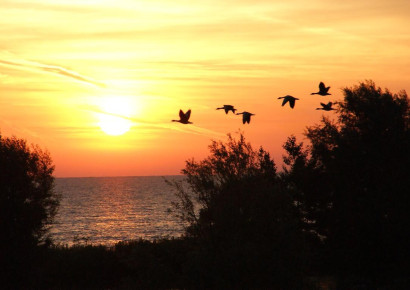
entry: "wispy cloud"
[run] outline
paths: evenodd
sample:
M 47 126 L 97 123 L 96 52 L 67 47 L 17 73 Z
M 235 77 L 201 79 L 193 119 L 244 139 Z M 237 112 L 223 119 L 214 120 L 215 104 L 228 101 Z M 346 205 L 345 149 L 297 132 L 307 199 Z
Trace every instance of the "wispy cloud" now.
M 223 137 L 227 136 L 226 135 L 226 134 L 211 130 L 197 126 L 193 125 L 184 125 L 168 123 L 151 123 L 145 122 L 141 124 L 143 124 L 147 126 L 160 128 L 172 130 L 181 132 L 191 134 L 199 135 L 212 138 Z
M 86 76 L 80 74 L 74 71 L 58 66 L 45 64 L 26 60 L 18 59 L 14 59 L 10 60 L 1 58 L 0 61 L 0 66 L 5 66 L 11 68 L 23 70 L 28 70 L 32 71 L 45 72 L 79 81 L 84 83 L 89 84 L 103 88 L 107 86 L 103 83 Z
M 85 136 L 89 136 L 97 130 L 99 130 L 100 129 L 96 126 L 62 126 L 58 127 L 52 127 L 51 130 L 60 133 L 65 136 Z
M 38 138 L 40 137 L 38 133 L 26 127 L 17 126 L 12 122 L 5 120 L 0 119 L 0 128 L 2 128 L 6 130 L 7 131 L 13 132 L 13 135 L 21 135 L 28 136 L 31 138 Z M 1 129 L 0 132 L 1 134 Z
M 204 128 L 194 125 L 184 125 L 172 123 L 156 122 L 149 121 L 141 119 L 130 117 L 119 114 L 112 113 L 106 112 L 102 110 L 96 106 L 89 105 L 85 105 L 80 107 L 81 109 L 92 112 L 116 117 L 128 120 L 132 122 L 137 125 L 154 128 L 158 128 L 177 131 L 190 134 L 194 134 L 213 138 L 220 137 L 224 137 L 226 134 Z

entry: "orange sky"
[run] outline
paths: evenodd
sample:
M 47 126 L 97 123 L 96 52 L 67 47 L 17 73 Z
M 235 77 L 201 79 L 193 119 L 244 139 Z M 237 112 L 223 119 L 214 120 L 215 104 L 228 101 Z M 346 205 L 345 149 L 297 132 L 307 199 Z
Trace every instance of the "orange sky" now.
M 0 129 L 3 136 L 16 135 L 49 150 L 56 166 L 55 176 L 167 175 L 180 173 L 186 159 L 193 157 L 199 160 L 207 156 L 210 139 L 225 139 L 226 133 L 241 130 L 256 149 L 260 145 L 271 152 L 277 164 L 281 164 L 282 145 L 291 133 L 301 137 L 306 127 L 318 122 L 323 113 L 315 110 L 321 101 L 339 100 L 342 96 L 341 88 L 354 85 L 371 78 L 377 85 L 395 92 L 403 89 L 410 91 L 410 2 L 406 0 L 352 1 L 330 1 L 215 0 L 182 1 L 86 0 L 2 0 L 0 7 Z M 241 116 L 228 115 L 214 109 L 224 104 L 233 104 L 241 111 L 246 110 L 256 114 L 249 125 L 242 125 Z M 179 108 L 185 110 L 192 108 L 192 125 L 183 125 L 169 120 L 178 118 Z M 283 106 L 277 98 L 288 94 L 300 98 L 294 110 Z M 311 96 L 317 89 L 320 80 L 331 86 L 329 97 Z M 115 131 L 121 126 L 130 131 L 118 136 L 110 136 L 100 129 L 109 126 Z

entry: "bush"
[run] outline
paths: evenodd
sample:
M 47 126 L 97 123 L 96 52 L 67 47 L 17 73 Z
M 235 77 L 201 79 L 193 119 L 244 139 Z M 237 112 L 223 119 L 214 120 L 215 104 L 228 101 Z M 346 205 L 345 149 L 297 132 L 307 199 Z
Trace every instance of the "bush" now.
M 254 150 L 241 133 L 237 141 L 230 134 L 226 143 L 213 141 L 210 147 L 211 155 L 200 162 L 193 160 L 186 161 L 186 167 L 182 172 L 186 175 L 188 188 L 182 184 L 174 183 L 179 201 L 174 204 L 174 211 L 186 224 L 186 236 L 195 239 L 198 244 L 196 250 L 190 253 L 190 276 L 197 277 L 198 284 L 205 288 L 266 287 L 298 287 L 302 281 L 305 259 L 305 235 L 302 231 L 300 219 L 291 193 L 276 173 L 275 163 L 264 149 Z

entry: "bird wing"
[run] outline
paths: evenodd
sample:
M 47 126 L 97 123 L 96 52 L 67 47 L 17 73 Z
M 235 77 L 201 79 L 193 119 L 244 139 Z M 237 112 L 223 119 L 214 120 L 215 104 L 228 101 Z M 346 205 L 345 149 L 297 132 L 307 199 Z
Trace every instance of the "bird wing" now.
M 184 112 L 180 109 L 179 114 L 180 119 L 182 120 L 186 117 L 185 116 Z
M 321 91 L 326 90 L 325 84 L 322 82 L 320 82 L 319 87 L 320 92 Z
M 295 99 L 293 98 L 289 98 L 289 103 L 291 108 L 294 108 L 295 104 Z
M 242 119 L 244 125 L 247 121 L 247 117 L 245 113 L 243 113 L 243 118 Z
M 327 105 L 321 102 L 322 103 L 320 103 L 322 107 L 326 107 Z
M 251 117 L 252 114 L 251 113 L 247 113 L 246 116 L 246 120 L 249 125 Z
M 332 102 L 328 102 L 327 106 L 330 107 L 331 107 L 333 103 Z
M 282 106 L 284 106 L 289 100 L 289 98 L 288 97 L 284 97 L 283 99 Z
M 190 117 L 191 113 L 191 109 L 189 109 L 185 114 L 186 121 L 188 121 Z

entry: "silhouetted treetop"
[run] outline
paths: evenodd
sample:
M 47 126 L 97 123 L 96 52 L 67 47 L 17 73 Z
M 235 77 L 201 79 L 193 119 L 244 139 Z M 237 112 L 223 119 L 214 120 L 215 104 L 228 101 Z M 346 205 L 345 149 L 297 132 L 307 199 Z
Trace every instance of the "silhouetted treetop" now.
M 197 162 L 193 159 L 186 161 L 186 168 L 182 171 L 194 185 L 197 181 L 201 180 L 221 185 L 241 179 L 246 177 L 250 178 L 260 174 L 271 177 L 276 175 L 276 169 L 274 161 L 270 159 L 270 154 L 261 148 L 257 151 L 253 150 L 251 145 L 248 141 L 247 143 L 242 133 L 237 141 L 228 133 L 228 140 L 225 144 L 221 141 L 213 141 L 209 147 L 210 152 L 210 156 L 202 161 Z
M 410 196 L 408 192 L 410 185 L 410 121 L 410 111 L 408 95 L 403 91 L 397 94 L 376 87 L 373 82 L 368 81 L 351 88 L 344 88 L 344 99 L 340 101 L 336 120 L 323 118 L 321 123 L 307 128 L 306 135 L 311 144 L 305 150 L 302 143 L 298 143 L 294 137 L 289 138 L 284 147 L 288 153 L 284 160 L 286 165 L 285 178 L 295 186 L 297 192 L 296 197 L 307 221 L 306 228 L 312 229 L 324 237 L 331 254 L 329 256 L 340 274 L 376 278 L 375 273 L 391 273 L 392 269 L 401 275 L 405 265 L 410 259 L 410 250 L 408 244 L 403 242 L 403 234 L 410 235 Z
M 29 280 L 30 275 L 35 272 L 35 266 L 38 261 L 36 255 L 39 251 L 39 245 L 49 244 L 49 238 L 48 231 L 58 207 L 60 196 L 54 192 L 54 179 L 52 175 L 54 168 L 49 153 L 42 150 L 37 146 L 29 146 L 26 141 L 15 137 L 7 138 L 0 135 L 0 270 L 0 285 L 8 289 L 26 289 L 31 287 Z
M 399 130 L 403 130 L 405 126 L 409 121 L 409 106 L 408 97 L 405 91 L 402 91 L 397 94 L 393 94 L 387 90 L 384 91 L 380 88 L 376 88 L 375 84 L 371 81 L 366 82 L 352 88 L 344 88 L 345 101 L 340 103 L 340 113 L 339 122 L 346 128 L 360 130 L 364 132 L 372 130 L 373 134 L 378 133 L 382 136 L 392 131 L 392 129 Z
M 209 156 L 200 161 L 188 160 L 182 172 L 186 177 L 186 186 L 176 183 L 178 202 L 174 202 L 174 210 L 181 219 L 187 223 L 186 236 L 195 240 L 200 246 L 197 255 L 201 265 L 205 288 L 248 288 L 265 286 L 291 288 L 300 282 L 301 270 L 305 255 L 304 238 L 299 215 L 293 199 L 292 193 L 288 191 L 276 172 L 276 166 L 269 153 L 262 148 L 255 150 L 240 132 L 238 139 L 229 134 L 226 142 L 212 140 Z M 237 273 L 243 273 L 240 278 Z
M 54 168 L 51 158 L 48 152 L 42 150 L 37 146 L 29 147 L 26 141 L 15 137 L 9 138 L 5 138 L 0 135 L 0 232 L 2 236 L 2 245 L 5 246 L 10 243 L 15 244 L 37 245 L 47 238 L 46 234 L 58 207 L 59 201 L 59 197 L 54 191 L 54 178 L 52 175 Z

